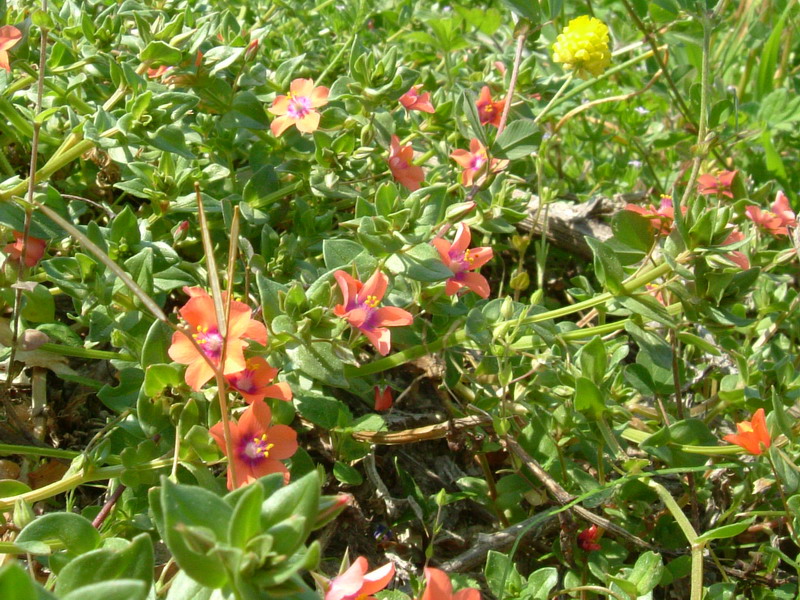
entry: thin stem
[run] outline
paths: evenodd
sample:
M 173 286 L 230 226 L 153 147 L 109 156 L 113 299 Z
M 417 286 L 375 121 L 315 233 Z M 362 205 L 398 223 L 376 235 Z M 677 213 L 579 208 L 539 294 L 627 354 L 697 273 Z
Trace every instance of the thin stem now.
M 127 487 L 120 483 L 105 503 L 101 510 L 92 522 L 93 527 L 99 529 L 110 514 L 113 508 Z
M 502 133 L 506 125 L 518 76 L 526 35 L 524 33 L 518 36 L 515 56 L 509 88 L 505 100 L 500 122 L 497 133 L 498 137 Z
M 566 90 L 566 89 L 572 81 L 574 77 L 574 73 L 570 72 L 560 88 L 548 103 L 536 117 L 534 120 L 534 123 L 538 123 L 550 110 L 554 106 L 558 100 Z

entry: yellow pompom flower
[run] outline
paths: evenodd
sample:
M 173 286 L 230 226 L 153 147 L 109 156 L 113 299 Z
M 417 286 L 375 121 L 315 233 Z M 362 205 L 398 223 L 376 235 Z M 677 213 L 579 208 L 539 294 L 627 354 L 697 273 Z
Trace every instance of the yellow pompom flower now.
M 576 76 L 586 79 L 588 75 L 599 76 L 611 62 L 611 56 L 609 46 L 609 30 L 603 22 L 596 18 L 584 15 L 571 20 L 558 37 L 553 47 L 553 56 L 555 62 L 563 63 L 566 69 L 574 69 Z

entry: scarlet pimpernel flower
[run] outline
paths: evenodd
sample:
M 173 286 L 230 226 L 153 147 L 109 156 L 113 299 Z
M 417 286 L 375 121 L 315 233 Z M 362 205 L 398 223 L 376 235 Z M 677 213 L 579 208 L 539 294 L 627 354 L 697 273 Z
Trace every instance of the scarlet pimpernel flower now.
M 456 235 L 452 244 L 441 238 L 436 238 L 432 242 L 438 251 L 443 262 L 453 273 L 453 276 L 446 281 L 445 291 L 448 296 L 456 293 L 463 287 L 467 287 L 483 298 L 488 298 L 490 291 L 489 284 L 485 277 L 477 273 L 469 272 L 479 268 L 493 258 L 493 249 L 488 247 L 469 248 L 471 240 L 471 233 L 469 227 L 463 223 L 459 223 Z
M 722 255 L 742 269 L 745 270 L 750 268 L 750 262 L 746 255 L 742 252 L 737 250 L 733 250 Z M 745 240 L 745 236 L 740 232 L 734 229 L 722 243 L 723 246 L 735 244 Z
M 220 331 L 213 300 L 206 291 L 198 287 L 184 287 L 184 292 L 190 296 L 189 300 L 179 311 L 181 318 L 186 322 L 191 336 L 200 347 L 200 352 L 184 332 L 174 332 L 168 354 L 177 363 L 187 365 L 185 376 L 186 383 L 196 391 L 200 390 L 205 383 L 214 376 L 214 369 L 206 362 L 207 357 L 214 366 L 218 368 L 225 346 L 225 362 L 222 369 L 224 376 L 244 371 L 247 367 L 243 351 L 249 344 L 242 338 L 248 338 L 262 345 L 267 344 L 267 332 L 264 324 L 251 318 L 252 310 L 245 304 L 236 300 L 230 302 L 230 313 L 226 345 Z
M 697 187 L 698 193 L 705 195 L 715 194 L 725 196 L 729 198 L 733 198 L 731 187 L 737 171 L 722 171 L 716 174 L 704 174 L 699 176 L 697 180 Z
M 316 109 L 328 103 L 329 88 L 323 86 L 315 87 L 312 79 L 294 79 L 290 85 L 290 93 L 286 95 L 280 95 L 275 99 L 269 112 L 277 116 L 271 123 L 271 131 L 275 136 L 279 136 L 287 129 L 294 124 L 301 133 L 312 133 L 318 128 L 320 120 L 320 114 Z
M 11 72 L 10 60 L 8 51 L 16 45 L 22 37 L 21 31 L 13 26 L 8 25 L 0 27 L 0 68 L 2 68 L 9 72 Z
M 555 62 L 562 63 L 566 69 L 573 70 L 578 77 L 586 79 L 589 75 L 596 76 L 601 75 L 611 61 L 609 34 L 608 27 L 597 18 L 584 15 L 571 20 L 558 37 L 553 46 L 553 58 Z
M 775 237 L 788 235 L 788 227 L 795 227 L 797 223 L 795 214 L 791 209 L 787 196 L 781 191 L 779 191 L 769 211 L 762 211 L 758 206 L 748 206 L 745 210 L 747 217 L 757 225 Z
M 490 124 L 496 127 L 499 127 L 505 103 L 505 99 L 495 102 L 492 99 L 490 90 L 488 86 L 483 86 L 480 95 L 475 104 L 477 109 L 480 122 L 483 125 Z
M 391 142 L 390 155 L 388 163 L 394 179 L 410 191 L 415 191 L 421 187 L 421 183 L 424 179 L 424 173 L 421 167 L 412 164 L 413 156 L 413 150 L 411 145 L 400 145 L 399 138 L 395 135 L 391 135 Z
M 487 151 L 484 145 L 478 139 L 474 138 L 470 142 L 470 151 L 458 149 L 451 153 L 450 157 L 464 168 L 461 179 L 464 185 L 472 185 L 477 177 L 488 169 L 494 172 L 498 171 L 504 168 L 508 161 L 501 161 L 494 159 L 489 160 Z
M 296 432 L 291 427 L 284 425 L 271 425 L 271 410 L 262 400 L 256 400 L 245 410 L 239 420 L 230 422 L 233 456 L 227 458 L 235 464 L 239 488 L 271 473 L 283 473 L 287 482 L 289 474 L 287 468 L 281 461 L 294 455 L 298 447 Z M 223 422 L 213 425 L 209 431 L 223 453 L 227 456 L 227 452 L 224 437 Z M 228 489 L 234 489 L 232 474 L 229 466 L 227 475 L 228 479 L 227 484 Z
M 35 266 L 43 256 L 47 245 L 47 241 L 29 235 L 25 252 L 24 262 L 25 266 L 29 268 Z M 15 241 L 10 243 L 5 246 L 4 251 L 8 256 L 9 260 L 15 261 L 19 261 L 22 256 L 24 234 L 15 230 L 13 233 Z
M 246 402 L 250 403 L 267 398 L 272 398 L 290 402 L 293 396 L 290 386 L 286 382 L 272 383 L 279 370 L 273 367 L 262 357 L 254 357 L 247 360 L 246 367 L 243 371 L 229 375 L 226 378 L 230 386 L 241 394 Z
M 413 317 L 408 311 L 395 307 L 378 307 L 388 287 L 388 278 L 378 270 L 364 284 L 344 271 L 338 270 L 333 274 L 343 295 L 343 303 L 335 306 L 333 313 L 347 320 L 350 325 L 361 330 L 381 355 L 387 355 L 391 349 L 391 335 L 387 327 L 407 326 L 412 323 Z
M 653 205 L 646 207 L 642 207 L 632 204 L 627 204 L 624 209 L 636 213 L 650 220 L 651 225 L 655 231 L 662 235 L 668 235 L 673 227 L 674 215 L 674 210 L 672 198 L 667 195 L 663 195 L 660 204 L 658 208 Z M 688 208 L 683 206 L 681 211 L 684 215 Z
M 391 386 L 385 386 L 382 388 L 379 386 L 374 386 L 374 410 L 380 412 L 388 410 L 393 406 L 393 396 Z
M 479 591 L 473 588 L 463 589 L 454 594 L 452 590 L 452 585 L 448 576 L 445 572 L 439 569 L 427 567 L 424 570 L 426 583 L 424 592 L 419 600 L 480 600 L 481 596 Z
M 368 560 L 363 557 L 358 557 L 348 569 L 330 581 L 324 600 L 375 600 L 373 595 L 379 591 L 385 589 L 395 574 L 395 566 L 390 562 L 373 571 L 368 573 Z
M 400 104 L 408 111 L 415 110 L 432 114 L 436 111 L 430 101 L 430 95 L 428 92 L 420 93 L 421 85 L 417 85 L 411 87 L 407 92 L 402 95 L 399 99 Z
M 753 415 L 751 421 L 744 421 L 737 423 L 737 433 L 724 436 L 724 440 L 741 447 L 749 453 L 755 455 L 760 455 L 771 446 L 771 438 L 766 426 L 765 413 L 763 408 L 759 408 Z

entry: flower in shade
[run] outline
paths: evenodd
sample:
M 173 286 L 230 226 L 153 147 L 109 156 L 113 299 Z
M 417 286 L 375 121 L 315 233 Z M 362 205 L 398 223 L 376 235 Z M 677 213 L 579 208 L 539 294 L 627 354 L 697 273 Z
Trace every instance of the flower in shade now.
M 745 210 L 747 217 L 751 219 L 754 223 L 774 236 L 783 236 L 788 235 L 788 227 L 796 227 L 796 218 L 795 214 L 791 209 L 787 196 L 781 191 L 779 191 L 769 211 L 762 211 L 758 206 L 748 206 Z
M 36 265 L 43 256 L 47 245 L 47 241 L 28 235 L 27 246 L 25 249 L 24 261 L 25 267 L 32 267 Z M 6 245 L 4 251 L 12 261 L 18 261 L 22 257 L 23 247 L 23 240 L 24 234 L 15 230 L 13 233 L 15 241 Z
M 229 375 L 226 378 L 230 386 L 241 394 L 247 403 L 252 403 L 257 400 L 262 400 L 266 398 L 273 398 L 285 401 L 289 401 L 293 398 L 291 388 L 287 382 L 271 383 L 278 374 L 278 369 L 271 367 L 263 357 L 255 357 L 247 360 L 246 367 L 243 371 Z
M 381 386 L 374 386 L 374 411 L 385 411 L 391 409 L 393 402 L 393 396 L 391 386 L 384 386 L 381 390 Z
M 481 596 L 479 591 L 473 588 L 463 589 L 453 594 L 452 585 L 448 576 L 444 571 L 435 568 L 427 567 L 424 570 L 426 583 L 424 593 L 419 600 L 480 600 Z
M 425 92 L 420 94 L 421 85 L 411 86 L 411 88 L 399 98 L 399 101 L 406 110 L 415 110 L 433 114 L 435 110 L 430 101 L 430 92 Z
M 553 58 L 555 62 L 564 64 L 565 69 L 574 71 L 577 76 L 584 79 L 591 75 L 595 77 L 601 75 L 611 61 L 609 33 L 608 27 L 597 18 L 584 15 L 571 20 L 558 37 L 553 46 Z
M 447 280 L 445 290 L 447 295 L 454 295 L 461 287 L 467 287 L 483 298 L 488 298 L 490 291 L 489 284 L 485 277 L 477 273 L 469 272 L 481 267 L 493 257 L 493 249 L 488 247 L 469 248 L 471 240 L 471 233 L 469 227 L 463 223 L 459 223 L 456 235 L 452 244 L 446 240 L 439 238 L 434 239 L 432 243 L 437 249 L 444 264 L 453 272 L 453 276 Z
M 750 262 L 746 255 L 740 251 L 730 251 L 722 255 L 745 271 L 750 268 Z M 740 232 L 734 229 L 722 243 L 723 246 L 734 244 L 743 241 L 746 237 Z
M 301 133 L 312 133 L 319 127 L 320 115 L 316 109 L 328 103 L 329 88 L 323 86 L 315 87 L 312 79 L 294 79 L 290 85 L 290 93 L 286 95 L 280 95 L 275 99 L 269 112 L 278 117 L 271 122 L 271 129 L 274 136 L 279 136 L 294 124 Z
M 722 171 L 716 174 L 703 174 L 698 177 L 697 182 L 698 193 L 706 195 L 714 194 L 723 195 L 730 198 L 733 198 L 731 187 L 737 171 Z
M 368 573 L 368 560 L 363 557 L 358 557 L 348 569 L 330 581 L 323 600 L 374 600 L 374 594 L 379 591 L 385 589 L 395 574 L 395 567 L 391 562 L 373 571 Z
M 646 207 L 642 207 L 632 204 L 627 204 L 624 209 L 636 213 L 644 217 L 649 219 L 651 225 L 656 232 L 662 235 L 668 235 L 672 229 L 674 218 L 674 211 L 672 197 L 667 195 L 662 195 L 660 205 L 658 208 L 653 205 Z M 684 215 L 688 208 L 683 206 L 681 211 Z
M 231 421 L 229 425 L 232 443 L 233 457 L 228 457 L 234 464 L 237 473 L 239 488 L 271 473 L 283 473 L 286 481 L 290 473 L 281 461 L 294 455 L 298 447 L 296 432 L 291 427 L 284 425 L 271 425 L 271 410 L 262 400 L 257 400 L 247 407 L 238 421 Z M 209 431 L 223 453 L 228 456 L 224 437 L 223 422 L 213 425 Z M 230 465 L 228 471 L 228 489 L 234 488 Z
M 472 185 L 476 177 L 483 173 L 487 168 L 494 172 L 504 168 L 508 161 L 501 161 L 494 159 L 489 162 L 488 154 L 485 147 L 478 139 L 474 138 L 470 140 L 470 150 L 457 149 L 449 156 L 465 169 L 462 173 L 462 183 L 465 185 Z
M 20 30 L 15 27 L 8 25 L 0 27 L 0 68 L 2 68 L 9 72 L 11 72 L 10 60 L 8 50 L 12 49 L 22 38 L 22 34 Z
M 249 344 L 242 338 L 249 338 L 265 346 L 267 342 L 267 332 L 264 324 L 251 318 L 251 309 L 244 303 L 231 300 L 226 343 L 220 331 L 213 300 L 206 291 L 198 287 L 184 287 L 184 292 L 190 296 L 189 301 L 178 311 L 181 317 L 186 323 L 190 334 L 200 349 L 195 346 L 185 332 L 174 332 L 168 354 L 177 363 L 187 365 L 185 376 L 186 383 L 197 392 L 210 379 L 214 376 L 214 370 L 208 361 L 218 368 L 225 347 L 225 361 L 222 369 L 223 375 L 230 375 L 244 371 L 247 367 L 243 352 Z M 226 302 L 226 295 L 223 293 L 223 306 Z
M 476 102 L 476 107 L 478 112 L 480 123 L 483 125 L 490 124 L 499 127 L 500 122 L 505 103 L 505 99 L 495 102 L 492 101 L 490 90 L 488 86 L 483 86 L 479 97 Z
M 421 183 L 424 179 L 424 173 L 422 168 L 412 164 L 413 156 L 413 150 L 410 144 L 401 146 L 397 135 L 391 135 L 391 141 L 390 156 L 388 161 L 389 167 L 394 179 L 410 191 L 415 191 L 421 187 Z
M 761 455 L 763 451 L 769 448 L 771 444 L 771 438 L 766 426 L 765 413 L 763 408 L 759 408 L 753 415 L 751 421 L 744 421 L 737 423 L 737 433 L 724 436 L 724 440 L 741 447 L 749 453 L 755 455 Z
M 333 313 L 347 320 L 350 325 L 361 330 L 381 355 L 387 355 L 391 348 L 391 335 L 387 327 L 405 326 L 412 324 L 413 318 L 408 311 L 395 307 L 378 307 L 388 287 L 388 278 L 378 270 L 364 283 L 357 280 L 343 270 L 337 270 L 334 275 L 343 296 L 343 303 L 335 306 Z
M 602 549 L 599 543 L 599 540 L 603 533 L 603 530 L 594 524 L 588 528 L 579 533 L 578 538 L 578 546 L 585 551 L 594 551 Z

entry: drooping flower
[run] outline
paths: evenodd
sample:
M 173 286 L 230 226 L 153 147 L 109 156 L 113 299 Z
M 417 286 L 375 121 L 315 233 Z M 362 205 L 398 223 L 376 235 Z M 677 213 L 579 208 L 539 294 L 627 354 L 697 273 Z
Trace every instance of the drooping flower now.
M 273 398 L 290 402 L 293 396 L 289 384 L 285 382 L 271 383 L 278 374 L 278 369 L 269 365 L 263 357 L 254 357 L 247 360 L 246 367 L 243 371 L 229 375 L 226 378 L 231 387 L 240 393 L 248 404 L 266 398 Z
M 766 426 L 765 413 L 763 408 L 759 408 L 753 415 L 751 421 L 744 421 L 737 423 L 737 433 L 724 436 L 724 440 L 741 447 L 749 453 L 755 455 L 761 455 L 763 451 L 769 448 L 771 444 L 771 438 Z
M 323 86 L 315 87 L 312 79 L 294 79 L 290 85 L 290 93 L 286 95 L 280 95 L 275 99 L 269 112 L 277 116 L 271 123 L 272 134 L 279 136 L 287 129 L 294 124 L 301 133 L 312 133 L 319 127 L 320 115 L 316 109 L 328 103 L 329 88 Z
M 730 252 L 723 254 L 723 256 L 738 266 L 743 270 L 750 269 L 750 262 L 746 255 L 740 251 L 730 251 Z M 722 243 L 723 246 L 737 243 L 743 241 L 745 238 L 743 234 L 737 230 L 733 230 Z
M 350 325 L 361 330 L 381 355 L 387 355 L 391 348 L 391 335 L 387 327 L 405 326 L 412 324 L 413 318 L 408 311 L 395 307 L 378 307 L 386 291 L 388 284 L 388 278 L 378 270 L 364 283 L 357 280 L 343 270 L 338 270 L 333 274 L 343 295 L 343 303 L 335 306 L 333 313 L 347 320 Z
M 24 260 L 25 266 L 29 268 L 35 266 L 43 256 L 47 245 L 48 241 L 28 235 L 28 237 Z M 5 246 L 4 251 L 8 256 L 9 260 L 14 261 L 18 261 L 22 256 L 24 234 L 15 230 L 13 233 L 15 241 L 10 243 Z
M 427 567 L 424 570 L 426 583 L 424 592 L 419 600 L 480 600 L 481 596 L 479 590 L 473 588 L 463 589 L 453 594 L 452 585 L 448 576 L 444 571 L 435 568 Z
M 745 210 L 747 217 L 751 219 L 754 223 L 776 237 L 788 235 L 788 227 L 796 227 L 796 217 L 789 204 L 788 197 L 781 191 L 779 191 L 769 211 L 762 211 L 758 206 L 748 206 Z
M 186 322 L 192 337 L 202 349 L 202 355 L 184 332 L 174 332 L 168 354 L 177 363 L 187 365 L 185 376 L 186 383 L 195 391 L 199 391 L 204 384 L 214 376 L 214 371 L 203 356 L 209 359 L 217 367 L 222 357 L 223 337 L 220 332 L 213 300 L 206 291 L 198 287 L 184 287 L 184 292 L 190 296 L 189 300 L 179 311 L 181 318 Z M 265 346 L 267 342 L 267 332 L 264 324 L 251 318 L 252 311 L 246 304 L 233 300 L 230 304 L 230 311 L 223 374 L 228 375 L 244 371 L 247 367 L 243 351 L 249 344 L 242 338 L 249 338 Z M 226 303 L 225 293 L 222 304 Z
M 393 401 L 393 396 L 391 386 L 384 386 L 382 390 L 380 386 L 374 386 L 374 392 L 375 396 L 374 401 L 374 410 L 380 412 L 388 410 L 392 407 Z
M 553 46 L 553 58 L 555 62 L 564 64 L 565 69 L 573 70 L 578 77 L 585 79 L 590 75 L 595 76 L 601 75 L 611 61 L 609 33 L 608 27 L 597 18 L 584 15 L 571 20 L 559 35 Z
M 283 473 L 287 481 L 289 473 L 282 461 L 294 455 L 298 447 L 297 434 L 291 427 L 284 425 L 271 425 L 271 410 L 262 400 L 257 400 L 245 409 L 238 422 L 233 420 L 229 423 L 232 443 L 233 457 L 227 458 L 234 463 L 239 481 L 239 488 L 271 473 Z M 223 453 L 228 456 L 224 438 L 223 422 L 213 425 L 209 431 Z M 231 469 L 229 465 L 227 476 L 227 486 L 229 490 L 234 488 Z
M 600 536 L 601 538 L 603 530 L 599 528 L 595 523 L 588 528 L 579 533 L 578 538 L 578 546 L 585 551 L 594 551 L 602 549 L 599 543 Z
M 430 92 L 425 92 L 420 95 L 421 84 L 413 86 L 399 98 L 399 101 L 404 108 L 409 111 L 414 110 L 433 114 L 435 110 L 430 101 Z
M 410 191 L 415 191 L 421 187 L 421 183 L 424 179 L 424 173 L 422 168 L 412 164 L 413 156 L 413 150 L 410 144 L 401 146 L 397 135 L 391 135 L 391 149 L 388 164 L 394 179 Z
M 391 562 L 373 571 L 368 573 L 368 560 L 363 557 L 358 557 L 348 569 L 330 581 L 324 600 L 375 600 L 373 595 L 379 591 L 385 589 L 395 574 L 395 567 Z
M 731 188 L 734 179 L 737 173 L 737 169 L 732 171 L 722 171 L 716 174 L 703 174 L 698 177 L 697 182 L 698 193 L 705 195 L 715 194 L 725 196 L 729 198 L 733 198 L 733 194 Z
M 471 240 L 471 233 L 469 227 L 463 223 L 459 223 L 456 235 L 452 244 L 441 238 L 436 238 L 432 242 L 438 251 L 443 262 L 454 274 L 446 283 L 445 291 L 447 295 L 453 295 L 463 287 L 467 287 L 483 298 L 487 298 L 490 293 L 489 284 L 485 277 L 477 273 L 469 272 L 481 267 L 493 257 L 493 249 L 488 247 L 469 248 Z
M 8 25 L 0 27 L 0 68 L 2 68 L 9 72 L 11 72 L 10 60 L 8 51 L 16 45 L 22 37 L 21 31 L 13 26 Z
M 495 102 L 492 101 L 491 93 L 488 86 L 483 86 L 480 95 L 475 104 L 477 109 L 480 122 L 483 125 L 490 124 L 496 127 L 499 127 L 505 103 L 505 99 Z
M 662 235 L 668 235 L 673 227 L 674 213 L 673 202 L 671 196 L 666 195 L 662 195 L 660 205 L 657 209 L 652 203 L 649 207 L 643 207 L 632 204 L 626 204 L 625 210 L 631 211 L 650 219 L 651 225 L 656 232 Z M 683 205 L 681 212 L 685 214 L 688 208 Z
M 496 159 L 489 160 L 487 151 L 484 145 L 478 139 L 474 138 L 470 140 L 470 150 L 457 149 L 449 156 L 465 169 L 462 173 L 462 183 L 465 185 L 472 185 L 476 177 L 486 171 L 486 169 L 496 172 L 503 169 L 508 161 L 500 161 Z

